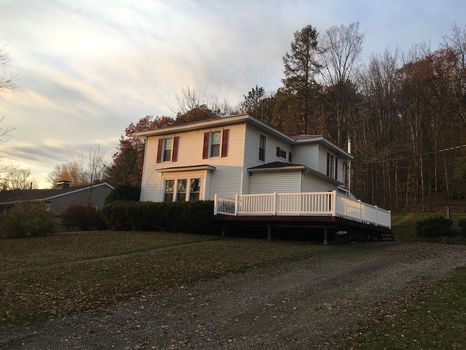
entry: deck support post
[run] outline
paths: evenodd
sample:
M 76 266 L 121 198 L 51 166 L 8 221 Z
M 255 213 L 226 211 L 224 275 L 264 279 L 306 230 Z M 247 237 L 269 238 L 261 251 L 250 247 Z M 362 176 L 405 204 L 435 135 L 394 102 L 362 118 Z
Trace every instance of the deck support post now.
M 272 229 L 271 231 L 271 226 L 269 223 L 267 226 L 267 240 L 269 240 L 270 242 L 271 238 L 271 233 Z
M 328 243 L 328 229 L 326 226 L 324 229 L 324 242 L 323 240 L 324 245 L 327 245 Z
M 227 227 L 225 226 L 222 227 L 221 236 L 224 237 L 226 236 Z

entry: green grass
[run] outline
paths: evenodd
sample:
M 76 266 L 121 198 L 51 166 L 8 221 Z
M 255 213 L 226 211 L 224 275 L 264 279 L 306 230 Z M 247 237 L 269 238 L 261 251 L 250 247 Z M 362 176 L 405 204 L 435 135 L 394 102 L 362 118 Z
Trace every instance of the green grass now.
M 0 261 L 2 268 L 0 272 L 0 323 L 22 323 L 95 308 L 131 298 L 144 293 L 156 292 L 170 287 L 182 285 L 260 266 L 264 266 L 308 257 L 323 252 L 342 250 L 346 248 L 288 242 L 269 242 L 264 240 L 244 239 L 219 239 L 215 237 L 185 234 L 138 232 L 90 232 L 59 234 L 42 237 L 0 241 Z M 120 254 L 167 246 L 171 247 L 139 254 L 126 256 Z M 95 260 L 90 259 L 115 255 L 119 255 L 113 259 Z M 183 247 L 182 243 L 197 242 Z
M 466 267 L 459 267 L 448 278 L 437 283 L 419 296 L 408 306 L 396 314 L 388 317 L 378 326 L 374 330 L 355 338 L 349 347 L 361 349 L 466 349 Z
M 426 218 L 434 216 L 445 216 L 445 212 L 401 212 L 397 213 L 392 213 L 392 230 L 396 240 L 419 240 L 420 238 L 416 236 L 416 224 L 418 220 L 426 219 Z M 452 215 L 453 223 L 452 229 L 457 232 L 459 232 L 458 221 L 462 219 L 466 219 L 466 213 L 455 213 Z M 466 236 L 452 237 L 448 238 L 447 243 L 457 243 L 466 244 Z M 437 239 L 430 239 L 430 241 L 439 242 L 443 241 L 442 237 Z M 421 239 L 425 240 L 427 239 L 422 238 Z

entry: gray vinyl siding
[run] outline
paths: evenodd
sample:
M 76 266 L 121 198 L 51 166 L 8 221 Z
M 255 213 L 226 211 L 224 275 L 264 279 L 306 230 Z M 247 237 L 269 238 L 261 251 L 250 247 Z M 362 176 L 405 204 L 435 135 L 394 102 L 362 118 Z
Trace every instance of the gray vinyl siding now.
M 275 192 L 280 193 L 292 193 L 301 192 L 301 173 L 300 169 L 295 171 L 283 171 L 255 173 L 250 176 L 250 194 L 267 193 L 271 193 Z
M 323 192 L 332 191 L 336 189 L 336 186 L 331 184 L 328 182 L 323 180 L 316 176 L 311 174 L 306 173 L 302 175 L 302 192 Z
M 276 156 L 276 146 L 280 147 L 288 152 L 292 151 L 291 145 L 265 132 L 260 130 L 254 126 L 248 124 L 246 125 L 245 148 L 243 178 L 243 194 L 252 193 L 259 193 L 257 192 L 251 192 L 252 188 L 250 184 L 254 175 L 250 175 L 247 169 L 256 166 L 278 161 L 283 162 L 288 162 L 288 159 L 283 159 Z M 266 136 L 266 149 L 265 160 L 264 162 L 259 160 L 259 142 L 261 134 Z M 277 178 L 276 182 L 281 182 L 281 176 L 285 174 L 281 172 L 279 173 L 274 173 Z M 277 192 L 272 188 L 262 192 L 265 193 Z
M 67 194 L 59 197 L 50 199 L 45 202 L 50 203 L 50 209 L 54 214 L 59 215 L 71 204 L 78 204 L 87 205 L 89 201 L 89 196 L 91 196 L 90 199 L 91 205 L 95 207 L 102 208 L 105 203 L 105 199 L 109 196 L 112 190 L 110 187 L 105 185 L 92 188 L 92 194 L 90 189 L 83 190 L 78 192 L 72 193 Z
M 295 163 L 302 164 L 312 169 L 318 169 L 319 155 L 318 148 L 320 147 L 316 144 L 299 144 L 293 146 L 293 157 L 292 162 Z M 325 161 L 326 163 L 326 158 Z
M 211 173 L 210 178 L 210 182 L 209 191 L 206 195 L 207 199 L 213 200 L 215 194 L 221 197 L 226 198 L 234 198 L 235 194 L 240 194 L 241 189 L 241 185 L 242 167 L 236 166 L 217 166 L 216 170 Z

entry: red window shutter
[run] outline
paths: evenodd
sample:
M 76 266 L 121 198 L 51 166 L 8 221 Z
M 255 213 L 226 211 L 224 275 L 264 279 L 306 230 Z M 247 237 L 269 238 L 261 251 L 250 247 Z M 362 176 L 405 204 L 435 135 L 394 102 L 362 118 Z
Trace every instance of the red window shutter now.
M 157 163 L 160 163 L 161 161 L 162 156 L 163 142 L 163 138 L 160 138 L 158 141 L 157 158 Z
M 210 134 L 211 133 L 207 132 L 205 134 L 204 132 L 203 150 L 202 157 L 203 159 L 207 159 L 208 158 L 209 144 L 209 140 Z
M 276 156 L 279 157 L 280 155 L 280 147 L 277 146 L 276 149 Z
M 327 151 L 327 167 L 326 172 L 327 176 L 330 176 L 330 155 Z
M 338 179 L 338 159 L 339 158 L 335 157 L 335 179 Z
M 173 140 L 172 160 L 174 162 L 178 161 L 177 160 L 178 152 L 179 140 L 179 136 L 175 136 Z
M 221 157 L 227 157 L 228 153 L 229 132 L 229 129 L 224 129 L 223 132 L 222 138 L 222 142 Z
M 292 162 L 292 154 L 293 153 L 289 152 L 289 162 Z

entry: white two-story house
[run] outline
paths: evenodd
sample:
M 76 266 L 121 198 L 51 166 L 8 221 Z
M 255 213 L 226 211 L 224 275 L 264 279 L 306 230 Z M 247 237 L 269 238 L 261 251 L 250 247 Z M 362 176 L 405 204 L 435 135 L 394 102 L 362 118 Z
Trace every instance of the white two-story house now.
M 215 210 L 217 214 L 234 215 L 312 215 L 329 213 L 335 216 L 338 208 L 349 203 L 355 202 L 354 206 L 361 206 L 360 202 L 353 199 L 346 187 L 348 163 L 354 158 L 349 154 L 320 135 L 309 135 L 289 136 L 248 115 L 238 115 L 140 132 L 138 135 L 146 138 L 143 172 L 141 190 L 141 201 L 170 201 L 215 200 Z M 364 222 L 361 208 L 351 208 L 359 211 L 359 219 Z M 385 219 L 384 225 L 389 225 L 389 219 Z M 377 211 L 382 209 L 374 207 Z

